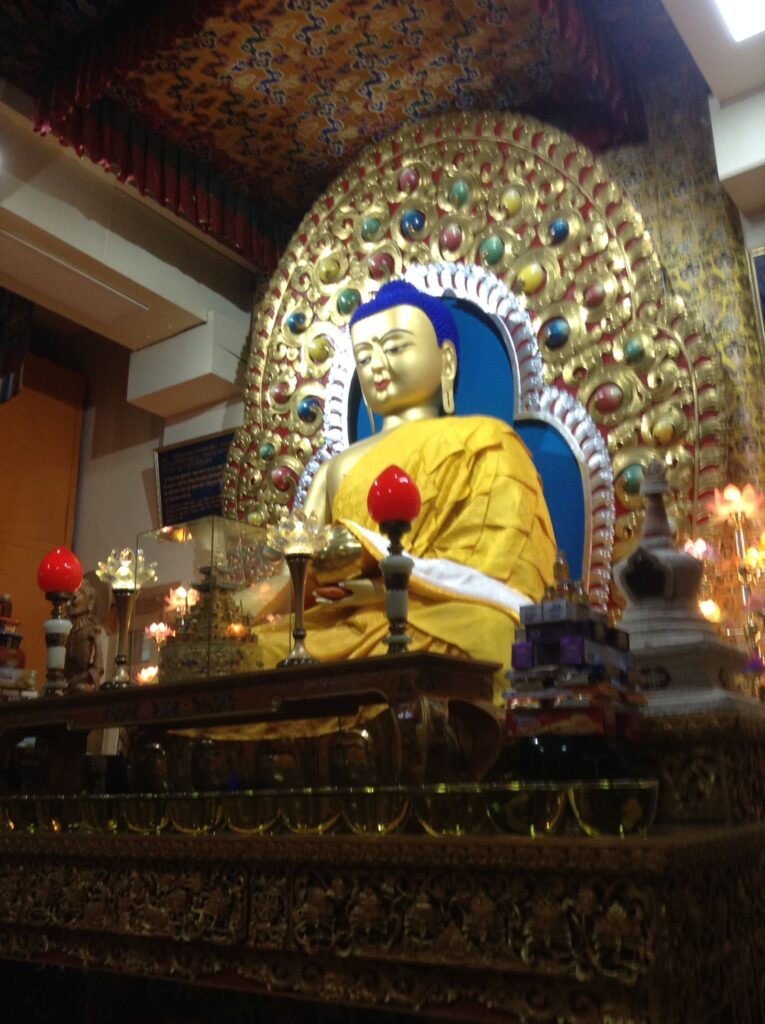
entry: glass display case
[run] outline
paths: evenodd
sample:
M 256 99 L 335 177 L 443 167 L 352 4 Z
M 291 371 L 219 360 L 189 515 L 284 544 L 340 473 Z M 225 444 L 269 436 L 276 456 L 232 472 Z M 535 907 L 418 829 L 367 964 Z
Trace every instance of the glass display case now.
M 156 578 L 151 587 L 144 587 L 138 596 L 131 649 L 131 678 L 138 683 L 174 683 L 255 671 L 263 667 L 258 648 L 261 632 L 276 628 L 289 609 L 289 577 L 282 556 L 267 546 L 265 529 L 213 515 L 195 521 L 138 534 L 137 545 L 147 564 L 156 563 Z M 289 634 L 285 629 L 285 655 Z

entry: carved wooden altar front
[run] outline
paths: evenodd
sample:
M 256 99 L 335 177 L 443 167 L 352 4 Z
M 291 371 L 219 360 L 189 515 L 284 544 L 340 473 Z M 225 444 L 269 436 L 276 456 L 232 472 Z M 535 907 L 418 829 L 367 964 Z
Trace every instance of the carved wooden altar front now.
M 255 836 L 49 832 L 0 832 L 0 958 L 97 970 L 357 1008 L 367 1007 L 461 1021 L 555 1024 L 754 1024 L 765 1019 L 765 984 L 760 966 L 765 949 L 762 893 L 765 889 L 765 826 L 759 777 L 734 785 L 745 764 L 730 757 L 739 748 L 756 768 L 763 738 L 734 713 L 700 721 L 646 722 L 641 756 L 656 767 L 664 794 L 663 821 L 647 839 L 590 838 L 572 831 L 537 839 L 486 834 L 438 839 L 407 833 L 382 836 L 265 834 Z M 8 754 L 21 736 L 43 736 L 60 787 L 78 792 L 87 733 L 105 727 L 163 730 L 202 725 L 288 719 L 321 706 L 344 714 L 364 703 L 464 696 L 491 690 L 491 668 L 423 654 L 241 677 L 222 682 L 95 694 L 0 707 L 0 742 Z
M 760 898 L 765 884 L 765 825 L 735 830 L 686 830 L 642 840 L 598 840 L 567 836 L 542 841 L 488 837 L 438 841 L 408 835 L 369 841 L 350 837 L 265 837 L 246 841 L 229 837 L 36 835 L 0 837 L 0 949 L 3 957 L 87 967 L 355 1006 L 371 1006 L 467 1021 L 671 1024 L 762 1021 L 765 995 L 760 966 L 765 940 Z

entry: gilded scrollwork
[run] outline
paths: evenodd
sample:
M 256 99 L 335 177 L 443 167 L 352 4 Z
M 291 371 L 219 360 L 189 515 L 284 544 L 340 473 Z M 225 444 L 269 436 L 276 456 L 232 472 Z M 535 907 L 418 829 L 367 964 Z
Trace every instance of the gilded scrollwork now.
M 568 837 L 553 842 L 464 840 L 443 842 L 314 837 L 229 842 L 203 837 L 135 837 L 13 836 L 0 841 L 0 956 L 39 962 L 62 962 L 127 974 L 202 983 L 326 1002 L 475 1020 L 488 1011 L 495 1020 L 526 1024 L 554 1020 L 567 1024 L 687 1024 L 688 1020 L 759 1022 L 764 1008 L 760 964 L 765 938 L 759 903 L 765 880 L 765 825 L 731 830 L 683 831 L 674 838 L 598 842 Z
M 385 141 L 368 147 L 315 204 L 303 220 L 256 312 L 245 398 L 245 424 L 232 447 L 224 483 L 224 513 L 263 524 L 294 498 L 302 470 L 323 446 L 333 360 L 352 312 L 388 278 L 404 274 L 413 263 L 462 263 L 483 266 L 524 299 L 537 332 L 546 382 L 571 393 L 596 421 L 613 460 L 617 502 L 614 558 L 622 557 L 641 523 L 640 487 L 645 468 L 657 455 L 670 466 L 674 516 L 681 531 L 695 534 L 705 526 L 705 498 L 723 482 L 725 464 L 720 362 L 715 347 L 679 299 L 665 295 L 659 261 L 638 211 L 601 162 L 567 136 L 526 116 L 490 114 L 479 116 L 446 115 L 398 132 Z

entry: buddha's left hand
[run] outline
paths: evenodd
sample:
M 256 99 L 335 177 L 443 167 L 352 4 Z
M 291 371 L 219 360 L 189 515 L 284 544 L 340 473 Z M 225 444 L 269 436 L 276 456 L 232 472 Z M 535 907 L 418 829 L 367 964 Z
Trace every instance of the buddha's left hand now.
M 318 603 L 332 603 L 336 605 L 347 605 L 360 606 L 384 603 L 385 588 L 381 578 L 376 579 L 363 579 L 345 580 L 336 585 L 317 588 L 314 593 Z

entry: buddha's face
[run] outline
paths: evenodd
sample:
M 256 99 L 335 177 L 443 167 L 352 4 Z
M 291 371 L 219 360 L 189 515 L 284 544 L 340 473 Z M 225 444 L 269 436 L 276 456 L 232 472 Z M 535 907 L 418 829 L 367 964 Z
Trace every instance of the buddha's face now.
M 439 347 L 433 325 L 425 313 L 415 306 L 399 305 L 372 315 L 356 323 L 351 330 L 353 349 L 363 395 L 370 410 L 383 416 L 399 414 L 413 408 L 438 404 L 446 351 L 453 359 L 453 346 L 445 342 L 444 348 Z

